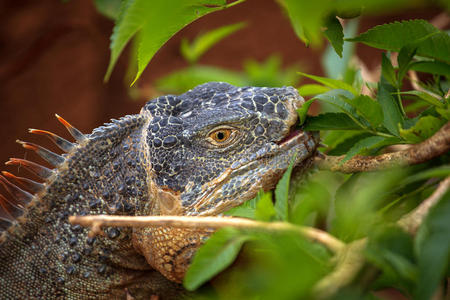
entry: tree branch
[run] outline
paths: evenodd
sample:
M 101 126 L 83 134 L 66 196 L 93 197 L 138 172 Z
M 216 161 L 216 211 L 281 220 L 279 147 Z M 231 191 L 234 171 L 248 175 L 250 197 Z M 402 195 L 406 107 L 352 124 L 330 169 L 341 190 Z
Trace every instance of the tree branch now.
M 325 170 L 337 171 L 345 173 L 350 173 L 381 170 L 397 166 L 409 165 L 422 163 L 440 155 L 444 154 L 450 150 L 450 122 L 448 122 L 430 138 L 418 144 L 413 145 L 408 149 L 400 151 L 371 157 L 357 156 L 342 164 L 339 163 L 344 159 L 345 155 L 339 156 L 325 156 L 325 158 L 317 157 L 315 162 L 320 169 Z
M 264 222 L 241 218 L 223 217 L 204 217 L 182 216 L 120 216 L 98 215 L 93 215 L 89 216 L 69 216 L 69 222 L 73 224 L 78 224 L 87 227 L 91 227 L 94 234 L 100 234 L 102 226 L 125 227 L 157 227 L 162 226 L 167 227 L 190 228 L 212 228 L 216 229 L 229 226 L 237 228 L 253 229 L 276 232 L 295 232 L 310 240 L 317 242 L 325 246 L 331 251 L 335 253 L 339 252 L 345 247 L 344 243 L 326 232 L 312 227 L 307 227 L 299 226 L 284 222 Z

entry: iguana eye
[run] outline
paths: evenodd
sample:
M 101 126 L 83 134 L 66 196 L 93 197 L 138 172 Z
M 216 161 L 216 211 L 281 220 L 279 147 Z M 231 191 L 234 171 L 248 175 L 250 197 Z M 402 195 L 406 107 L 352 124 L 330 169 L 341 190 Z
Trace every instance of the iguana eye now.
M 208 134 L 208 141 L 213 144 L 219 146 L 223 146 L 227 145 L 233 141 L 235 134 L 236 129 L 235 131 L 234 129 L 225 127 L 226 128 L 219 128 L 212 131 Z

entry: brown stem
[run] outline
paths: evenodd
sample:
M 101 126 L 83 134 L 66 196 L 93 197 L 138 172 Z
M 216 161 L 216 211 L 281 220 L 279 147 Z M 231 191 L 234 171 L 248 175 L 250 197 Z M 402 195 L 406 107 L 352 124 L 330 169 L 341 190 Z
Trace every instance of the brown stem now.
M 316 157 L 316 163 L 320 169 L 325 170 L 337 171 L 345 173 L 350 173 L 382 170 L 396 166 L 409 165 L 421 163 L 446 153 L 450 150 L 450 122 L 447 122 L 441 129 L 428 139 L 418 144 L 413 145 L 406 150 L 369 157 L 361 156 L 356 156 L 341 165 L 340 162 L 344 159 L 345 155 L 339 156 L 325 156 L 325 158 Z
M 263 222 L 240 218 L 222 217 L 203 217 L 181 216 L 120 216 L 98 215 L 90 216 L 73 216 L 69 217 L 69 222 L 92 228 L 94 233 L 98 233 L 102 225 L 103 226 L 128 227 L 153 227 L 158 226 L 188 228 L 220 228 L 229 226 L 237 228 L 254 229 L 276 232 L 295 232 L 313 241 L 316 241 L 325 246 L 334 253 L 338 252 L 344 248 L 346 244 L 325 232 L 316 228 L 299 226 L 284 222 Z

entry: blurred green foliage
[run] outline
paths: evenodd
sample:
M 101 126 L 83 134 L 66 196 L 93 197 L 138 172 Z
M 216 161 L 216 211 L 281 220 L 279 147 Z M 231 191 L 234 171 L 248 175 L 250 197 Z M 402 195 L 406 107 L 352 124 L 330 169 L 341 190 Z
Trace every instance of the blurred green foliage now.
M 329 42 L 322 59 L 326 77 L 298 72 L 299 66 L 281 67 L 281 57 L 274 55 L 260 63 L 250 58 L 244 63 L 243 71 L 233 71 L 215 66 L 201 65 L 198 60 L 208 51 L 214 51 L 214 45 L 244 27 L 245 23 L 226 25 L 201 34 L 192 41 L 182 40 L 180 52 L 189 65 L 158 80 L 155 85 L 162 92 L 180 93 L 206 81 L 225 81 L 238 86 L 297 86 L 301 95 L 309 98 L 298 112 L 303 130 L 319 130 L 324 146 L 319 149 L 329 155 L 343 155 L 345 161 L 357 155 L 374 155 L 384 153 L 387 146 L 420 143 L 431 136 L 450 120 L 450 40 L 448 32 L 441 31 L 424 20 L 403 21 L 379 25 L 357 35 L 358 20 L 343 22 L 339 19 L 421 6 L 424 1 L 352 0 L 279 0 L 297 35 L 306 45 L 321 46 L 324 36 Z M 279 221 L 322 229 L 347 244 L 363 239 L 367 241 L 362 254 L 364 263 L 351 283 L 339 289 L 330 299 L 378 299 L 374 293 L 381 288 L 395 288 L 411 299 L 431 299 L 449 274 L 450 232 L 450 193 L 446 193 L 421 226 L 416 238 L 405 232 L 395 223 L 431 195 L 440 181 L 450 175 L 450 157 L 448 153 L 423 164 L 385 171 L 347 175 L 328 171 L 314 171 L 305 178 L 301 185 L 290 186 L 291 165 L 273 192 L 260 192 L 256 198 L 223 214 L 268 222 Z M 315 285 L 339 267 L 340 256 L 321 245 L 295 234 L 224 228 L 216 232 L 196 254 L 183 284 L 189 290 L 197 290 L 190 297 L 198 299 L 315 299 Z M 154 54 L 172 35 L 192 21 L 206 14 L 238 4 L 244 1 L 200 0 L 155 1 L 123 0 L 118 10 L 118 1 L 95 0 L 98 10 L 117 21 L 111 40 L 111 58 L 107 78 L 126 44 L 134 38 L 132 61 L 135 66 L 132 78 L 136 81 Z M 381 75 L 377 83 L 364 81 L 355 58 L 355 46 L 358 42 L 381 50 Z M 315 101 L 321 103 L 321 112 L 315 116 L 308 116 L 308 110 Z M 298 86 L 299 77 L 306 77 L 317 83 Z M 411 77 L 410 71 L 416 71 L 423 82 Z M 436 1 L 448 9 L 448 1 Z M 215 277 L 212 285 L 207 282 Z

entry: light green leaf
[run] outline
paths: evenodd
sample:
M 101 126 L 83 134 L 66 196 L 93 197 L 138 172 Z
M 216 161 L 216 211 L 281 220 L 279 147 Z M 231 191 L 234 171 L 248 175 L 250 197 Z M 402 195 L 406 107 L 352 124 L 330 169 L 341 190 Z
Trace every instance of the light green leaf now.
M 322 93 L 324 93 L 330 90 L 330 88 L 322 85 L 316 84 L 305 84 L 301 86 L 298 89 L 299 94 L 304 97 L 307 96 L 316 95 Z
M 389 132 L 399 137 L 399 131 L 398 126 L 403 123 L 403 117 L 399 107 L 392 95 L 391 95 L 395 90 L 387 84 L 381 81 L 378 86 L 378 92 L 377 99 L 383 110 L 383 124 Z
M 418 61 L 420 62 L 415 62 L 410 65 L 410 69 L 415 71 L 428 73 L 446 76 L 450 78 L 450 65 L 446 63 L 437 61 L 432 62 L 428 61 Z
M 419 119 L 416 124 L 412 127 L 408 129 L 400 129 L 400 134 L 403 138 L 409 142 L 414 143 L 418 143 L 430 137 L 439 130 L 445 121 L 430 115 L 428 115 Z
M 364 151 L 377 148 L 388 145 L 396 144 L 400 142 L 401 142 L 401 140 L 397 138 L 389 138 L 378 136 L 371 136 L 373 137 L 368 137 L 363 139 L 359 141 L 349 150 L 344 158 L 340 163 L 341 164 L 342 164 L 349 160 L 356 155 L 357 155 Z
M 125 0 L 122 5 L 120 14 L 116 21 L 111 38 L 111 54 L 110 61 L 107 72 L 104 80 L 108 79 L 119 56 L 132 37 L 140 30 L 140 43 L 138 51 L 138 69 L 133 83 L 137 80 L 157 50 L 174 34 L 188 24 L 198 18 L 208 13 L 225 8 L 233 4 L 231 3 L 227 5 L 225 0 L 175 0 L 171 1 L 161 0 L 146 1 L 148 0 Z
M 323 77 L 313 75 L 305 74 L 307 73 L 297 72 L 301 75 L 307 77 L 320 83 L 333 89 L 341 89 L 346 90 L 350 92 L 354 95 L 356 95 L 359 93 L 352 86 L 345 82 L 341 80 L 334 79 Z
M 290 179 L 295 160 L 295 155 L 291 160 L 290 164 L 280 180 L 277 184 L 275 191 L 275 197 L 276 199 L 274 208 L 276 212 L 276 219 L 283 221 L 287 221 L 289 217 L 288 211 L 289 211 L 288 203 L 289 189 Z
M 428 103 L 441 108 L 445 106 L 445 104 L 438 99 L 427 93 L 422 91 L 413 90 L 413 91 L 400 92 L 400 94 L 411 95 L 419 97 L 419 98 Z
M 222 228 L 212 235 L 201 248 L 197 251 L 189 268 L 186 273 L 183 284 L 186 289 L 191 291 L 197 288 L 230 265 L 234 260 L 238 254 L 243 243 L 251 239 L 251 236 L 242 233 L 236 229 L 232 228 Z
M 220 27 L 209 31 L 195 38 L 195 40 L 190 45 L 186 38 L 182 40 L 180 49 L 182 54 L 185 59 L 191 63 L 195 63 L 202 55 L 212 47 L 223 39 L 246 26 L 246 23 L 242 22 L 233 24 Z
M 327 28 L 324 32 L 324 34 L 331 44 L 335 50 L 335 51 L 342 59 L 342 56 L 344 40 L 343 41 L 344 35 L 342 25 L 336 17 L 332 16 L 333 17 L 329 17 L 325 23 L 325 27 Z
M 417 54 L 422 56 L 434 58 L 449 63 L 450 57 L 448 54 L 450 50 L 450 38 L 448 34 L 440 31 L 425 20 L 408 20 L 410 21 L 395 22 L 374 27 L 354 38 L 346 39 L 347 41 L 356 42 L 361 42 L 373 47 L 393 51 L 400 51 L 401 48 L 409 44 L 417 43 Z
M 260 195 L 259 199 L 256 204 L 255 217 L 256 220 L 265 221 L 270 221 L 276 214 L 276 213 L 272 200 L 272 193 L 273 192 L 270 191 L 262 193 L 258 194 Z
M 298 37 L 307 45 L 310 43 L 315 46 L 320 45 L 322 41 L 321 34 L 322 20 L 332 8 L 332 0 L 321 0 L 317 1 L 301 0 L 285 0 L 280 2 L 286 9 L 292 25 Z
M 317 116 L 311 116 L 307 118 L 304 127 L 304 129 L 308 131 L 321 130 L 359 130 L 363 129 L 344 113 L 324 113 Z
M 238 86 L 245 86 L 250 84 L 249 80 L 241 73 L 235 72 L 211 66 L 199 65 L 194 65 L 187 68 L 176 71 L 166 76 L 161 78 L 156 81 L 156 86 L 158 89 L 167 93 L 182 93 L 201 84 L 212 81 L 223 81 Z
M 307 101 L 297 110 L 299 116 L 300 124 L 298 125 L 303 125 L 306 119 L 307 113 L 311 104 L 312 104 L 315 99 L 311 99 Z
M 354 107 L 360 115 L 364 117 L 372 126 L 372 128 L 375 128 L 383 122 L 383 112 L 381 107 L 379 103 L 368 96 L 361 95 L 352 99 L 345 99 L 345 101 Z
M 224 215 L 237 217 L 241 217 L 246 218 L 255 219 L 255 210 L 258 202 L 261 196 L 261 192 L 259 193 L 258 193 L 256 197 L 241 204 L 241 205 L 234 207 L 223 213 Z

